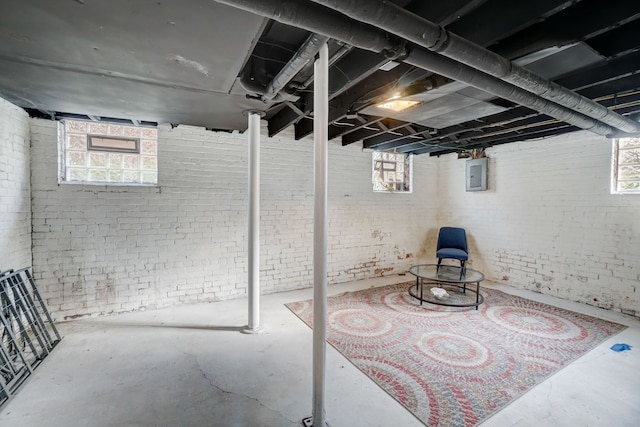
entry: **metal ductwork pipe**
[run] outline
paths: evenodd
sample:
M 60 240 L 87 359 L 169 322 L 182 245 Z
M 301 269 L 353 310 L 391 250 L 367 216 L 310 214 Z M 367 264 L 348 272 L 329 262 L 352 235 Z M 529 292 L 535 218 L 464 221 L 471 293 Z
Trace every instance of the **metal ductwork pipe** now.
M 323 45 L 328 42 L 329 37 L 316 34 L 311 34 L 292 58 L 272 80 L 267 86 L 262 99 L 265 102 L 272 100 L 299 71 L 308 63 L 313 60 L 315 56 Z
M 340 12 L 354 19 L 380 28 L 430 50 L 496 77 L 544 98 L 593 118 L 625 132 L 634 133 L 640 132 L 640 123 L 620 115 L 597 103 L 517 65 L 505 58 L 451 32 L 439 25 L 412 13 L 391 2 L 382 0 L 351 0 L 347 1 L 327 0 L 310 0 Z
M 388 39 L 386 32 L 350 18 L 345 15 L 311 2 L 300 0 L 214 0 L 214 1 L 254 13 L 288 25 L 294 26 L 318 33 L 361 49 L 377 52 L 392 52 L 397 55 L 403 44 Z M 615 129 L 595 119 L 549 101 L 504 81 L 421 47 L 413 46 L 412 50 L 403 61 L 407 63 L 461 82 L 485 91 L 494 95 L 525 106 L 557 119 L 601 135 L 611 135 Z
M 332 10 L 318 4 L 302 0 L 213 0 L 213 1 L 253 13 L 257 15 L 269 18 L 281 23 L 301 28 L 314 33 L 321 34 L 365 50 L 380 52 L 386 49 L 393 49 L 385 33 L 373 27 L 356 23 L 350 18 L 341 13 Z
M 334 55 L 329 58 L 328 66 L 330 67 L 351 51 L 353 48 L 351 45 L 343 44 L 334 54 Z M 314 77 L 312 74 L 307 80 L 303 82 L 299 85 L 298 89 L 304 89 L 308 87 L 312 83 L 314 79 Z
M 575 112 L 515 86 L 502 82 L 487 74 L 478 71 L 472 68 L 428 50 L 421 49 L 413 51 L 409 58 L 405 59 L 406 63 L 422 68 L 427 67 L 431 70 L 446 77 L 465 83 L 494 95 L 528 107 L 557 119 L 601 135 L 609 135 L 615 132 L 613 128 L 588 116 Z M 496 80 L 502 83 L 496 85 Z
M 246 75 L 241 75 L 238 80 L 243 89 L 249 92 L 255 93 L 259 95 L 247 95 L 247 98 L 252 99 L 256 99 L 263 100 L 263 96 L 266 92 L 266 87 L 257 82 L 253 81 L 246 77 Z M 276 94 L 269 100 L 278 102 L 291 101 L 296 102 L 299 98 L 299 96 L 289 93 L 282 90 Z

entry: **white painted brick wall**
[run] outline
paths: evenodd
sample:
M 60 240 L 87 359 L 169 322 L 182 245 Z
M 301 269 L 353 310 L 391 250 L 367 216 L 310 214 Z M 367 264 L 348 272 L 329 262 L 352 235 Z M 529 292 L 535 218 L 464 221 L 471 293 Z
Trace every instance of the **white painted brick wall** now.
M 31 214 L 30 191 L 30 149 L 29 118 L 25 111 L 0 98 L 0 271 L 31 266 Z
M 33 119 L 31 123 L 32 140 L 33 250 L 35 276 L 46 297 L 50 310 L 59 318 L 110 313 L 189 302 L 219 300 L 247 295 L 247 144 L 245 135 L 209 132 L 202 128 L 161 126 L 159 130 L 159 187 L 115 187 L 56 184 L 56 122 Z M 414 263 L 426 260 L 425 243 L 436 227 L 438 189 L 433 185 L 437 160 L 424 156 L 415 159 L 414 194 L 374 194 L 371 189 L 371 154 L 356 146 L 343 147 L 332 141 L 329 151 L 329 282 L 334 283 L 405 271 Z M 313 244 L 313 146 L 311 140 L 294 141 L 290 133 L 267 139 L 264 126 L 261 159 L 261 289 L 265 293 L 312 286 Z
M 472 252 L 471 265 L 485 272 L 489 279 L 570 299 L 638 315 L 640 270 L 640 236 L 638 219 L 640 197 L 609 194 L 611 145 L 606 141 L 583 132 L 542 141 L 515 143 L 489 149 L 489 191 L 468 193 L 464 191 L 465 162 L 452 155 L 434 159 L 422 155 L 415 159 L 414 194 L 379 194 L 370 192 L 370 154 L 356 145 L 345 147 L 330 142 L 329 213 L 329 281 L 333 283 L 404 271 L 414 263 L 432 261 L 438 226 L 457 225 L 467 228 Z M 184 303 L 246 296 L 247 256 L 247 146 L 245 135 L 211 132 L 197 128 L 161 126 L 159 160 L 160 188 L 58 185 L 56 179 L 56 124 L 46 120 L 31 120 L 34 271 L 52 310 L 59 318 L 87 314 L 99 314 Z M 261 226 L 261 284 L 263 293 L 312 286 L 313 153 L 311 140 L 294 141 L 290 134 L 262 139 Z
M 439 223 L 457 225 L 467 228 L 472 253 L 470 262 L 493 280 L 506 282 L 511 285 L 634 315 L 640 316 L 640 195 L 610 195 L 611 142 L 588 132 L 579 132 L 545 140 L 515 143 L 493 147 L 486 152 L 489 159 L 488 192 L 465 192 L 465 161 L 453 155 L 443 156 L 438 164 L 441 196 L 439 202 Z

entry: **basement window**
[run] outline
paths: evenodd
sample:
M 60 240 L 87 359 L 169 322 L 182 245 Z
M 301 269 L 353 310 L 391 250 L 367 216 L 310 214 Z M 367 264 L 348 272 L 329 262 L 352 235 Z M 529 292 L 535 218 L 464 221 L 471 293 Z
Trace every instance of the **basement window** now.
M 374 151 L 372 154 L 372 180 L 374 192 L 395 192 L 412 193 L 412 156 L 402 153 L 391 153 Z
M 613 141 L 612 193 L 617 194 L 640 194 L 640 138 L 624 138 L 622 139 L 617 139 Z
M 58 141 L 59 147 L 59 183 L 70 183 L 120 185 L 157 185 L 157 155 L 158 145 L 156 128 L 130 125 L 118 123 L 97 122 L 66 119 L 60 124 Z

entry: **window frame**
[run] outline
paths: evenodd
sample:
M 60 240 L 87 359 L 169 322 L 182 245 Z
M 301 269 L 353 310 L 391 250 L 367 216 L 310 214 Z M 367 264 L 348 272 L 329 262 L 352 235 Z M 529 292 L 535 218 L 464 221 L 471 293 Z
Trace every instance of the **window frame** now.
M 371 158 L 371 171 L 372 191 L 375 193 L 394 193 L 409 194 L 413 193 L 413 155 L 405 153 L 393 153 L 373 150 Z M 399 180 L 396 179 L 392 182 L 388 182 L 384 179 L 378 181 L 375 176 L 380 174 L 380 166 L 383 171 L 398 173 L 398 169 L 402 169 L 403 179 Z M 403 168 L 397 168 L 401 160 L 403 164 Z M 393 168 L 385 167 L 385 164 L 393 164 Z M 394 160 L 387 158 L 389 156 L 399 157 Z M 375 187 L 382 185 L 386 186 L 384 189 Z M 396 188 L 400 185 L 402 188 Z M 376 158 L 378 156 L 381 158 Z
M 633 194 L 640 194 L 640 177 L 635 180 L 620 180 L 620 174 L 621 168 L 627 166 L 636 166 L 640 168 L 640 161 L 637 163 L 620 163 L 620 151 L 637 151 L 639 157 L 640 159 L 640 138 L 620 138 L 618 139 L 613 139 L 612 148 L 612 163 L 611 186 L 611 193 L 614 194 L 626 195 Z M 620 148 L 620 142 L 627 139 L 637 139 L 637 144 L 636 146 Z M 637 188 L 633 189 L 621 189 L 620 186 L 621 181 L 624 182 L 638 183 Z
M 159 143 L 157 126 L 143 126 L 115 121 L 93 121 L 66 117 L 58 122 L 58 183 L 68 185 L 134 186 L 159 187 L 158 170 L 158 151 Z M 91 143 L 92 138 L 110 139 L 134 142 L 135 148 L 101 147 Z M 95 156 L 105 156 L 105 165 L 92 163 Z M 75 155 L 77 163 L 72 162 L 71 155 Z M 97 174 L 100 179 L 94 179 Z M 137 164 L 132 166 L 131 161 Z M 120 157 L 115 160 L 113 156 Z

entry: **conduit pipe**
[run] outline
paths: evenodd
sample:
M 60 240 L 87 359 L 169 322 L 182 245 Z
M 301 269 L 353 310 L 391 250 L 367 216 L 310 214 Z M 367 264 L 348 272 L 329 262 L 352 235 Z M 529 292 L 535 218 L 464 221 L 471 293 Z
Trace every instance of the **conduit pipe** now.
M 315 34 L 310 35 L 296 53 L 275 77 L 271 81 L 267 86 L 262 99 L 265 102 L 272 100 L 285 86 L 309 61 L 313 60 L 315 56 L 323 45 L 327 43 L 329 37 L 321 35 Z
M 387 37 L 387 32 L 354 20 L 336 11 L 308 1 L 298 0 L 214 0 L 214 1 L 254 13 L 288 25 L 294 26 L 325 35 L 358 48 L 379 53 L 383 52 L 390 56 L 403 55 L 398 51 L 405 48 L 403 43 L 395 43 Z M 613 134 L 616 129 L 597 120 L 557 104 L 511 84 L 419 46 L 415 46 L 407 53 L 404 62 L 458 81 L 535 110 L 578 127 L 606 136 Z
M 310 0 L 344 14 L 358 21 L 375 26 L 444 56 L 496 77 L 544 98 L 593 118 L 625 132 L 634 133 L 640 132 L 640 123 L 620 115 L 597 103 L 513 63 L 507 59 L 451 32 L 439 25 L 417 15 L 391 2 L 383 0 Z

